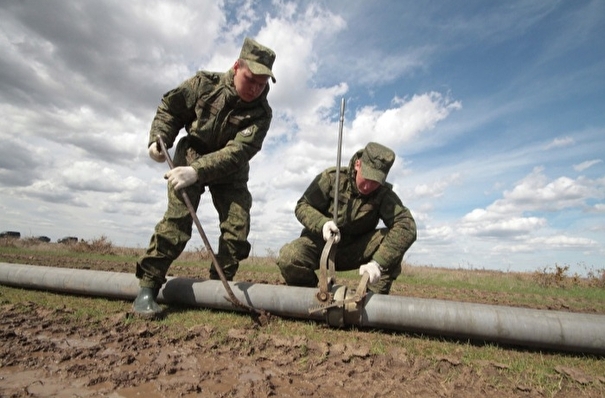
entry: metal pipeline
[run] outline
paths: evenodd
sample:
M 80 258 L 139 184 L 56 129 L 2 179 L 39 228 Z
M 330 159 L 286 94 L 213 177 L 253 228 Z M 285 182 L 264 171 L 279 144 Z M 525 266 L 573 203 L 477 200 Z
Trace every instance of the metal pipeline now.
M 257 284 L 242 282 L 228 282 L 239 301 L 278 316 L 325 321 L 331 326 L 340 327 L 347 325 L 363 327 L 395 330 L 479 341 L 485 341 L 544 349 L 605 355 L 605 316 L 599 315 L 479 304 L 368 293 L 362 306 L 350 304 L 328 309 L 325 313 L 309 313 L 309 308 L 317 304 L 315 296 L 317 289 L 279 285 Z M 0 263 L 0 284 L 16 287 L 125 300 L 134 300 L 139 290 L 138 281 L 133 274 Z M 180 278 L 170 278 L 160 291 L 158 302 L 233 311 L 244 311 L 232 304 L 225 295 L 225 290 L 221 281 Z M 342 300 L 352 297 L 354 293 L 345 286 L 333 286 L 334 300 Z

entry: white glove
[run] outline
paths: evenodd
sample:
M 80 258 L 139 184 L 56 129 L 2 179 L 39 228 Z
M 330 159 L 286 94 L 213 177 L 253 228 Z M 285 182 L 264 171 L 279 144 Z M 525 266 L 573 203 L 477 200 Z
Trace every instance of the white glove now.
M 198 181 L 198 175 L 196 171 L 193 167 L 189 166 L 184 166 L 180 167 L 176 167 L 172 169 L 164 175 L 164 178 L 177 190 L 187 187 Z
M 158 149 L 158 145 L 154 142 L 149 146 L 148 151 L 150 157 L 155 161 L 161 163 L 166 161 L 166 157 L 164 153 L 160 152 Z
M 362 265 L 359 269 L 359 275 L 362 276 L 366 271 L 369 275 L 369 279 L 368 282 L 371 284 L 377 283 L 380 278 L 382 273 L 379 264 L 373 260 L 366 264 Z
M 330 237 L 334 236 L 334 243 L 338 243 L 340 240 L 340 232 L 337 226 L 334 221 L 328 221 L 323 225 L 322 229 L 323 239 L 327 242 Z

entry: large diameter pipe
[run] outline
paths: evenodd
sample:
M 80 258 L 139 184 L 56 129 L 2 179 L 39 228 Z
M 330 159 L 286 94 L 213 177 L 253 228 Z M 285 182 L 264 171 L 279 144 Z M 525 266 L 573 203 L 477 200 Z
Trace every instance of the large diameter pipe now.
M 134 300 L 139 291 L 139 280 L 132 274 L 114 272 L 63 268 L 16 264 L 0 263 L 0 284 L 16 287 L 42 290 L 79 295 L 125 300 Z M 317 320 L 325 320 L 324 316 L 320 313 L 309 315 L 308 308 L 315 304 L 314 289 L 242 282 L 228 282 L 237 299 L 257 309 L 262 309 L 272 314 L 281 316 Z M 158 294 L 158 303 L 174 304 L 234 311 L 246 311 L 240 307 L 236 307 L 226 298 L 227 294 L 221 281 L 170 277 Z
M 537 348 L 596 354 L 605 354 L 605 316 L 601 315 L 540 310 L 388 295 L 367 293 L 364 306 L 351 310 L 351 305 L 328 310 L 327 315 L 317 312 L 309 313 L 309 309 L 317 304 L 315 297 L 318 289 L 240 282 L 229 282 L 233 292 L 239 300 L 255 308 L 280 316 L 322 321 L 326 320 L 332 325 L 350 325 L 494 342 Z M 138 281 L 133 274 L 0 263 L 0 284 L 31 289 L 49 290 L 64 293 L 129 300 L 134 300 L 139 290 Z M 179 278 L 169 278 L 157 297 L 159 302 L 242 312 L 227 300 L 224 287 L 220 281 Z M 335 297 L 348 297 L 345 286 L 335 287 Z

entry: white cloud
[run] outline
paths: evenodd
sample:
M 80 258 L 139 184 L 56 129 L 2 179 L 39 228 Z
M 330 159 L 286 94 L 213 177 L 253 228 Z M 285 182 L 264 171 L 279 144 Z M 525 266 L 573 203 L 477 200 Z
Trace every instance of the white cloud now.
M 433 198 L 442 196 L 447 188 L 452 184 L 460 180 L 460 173 L 455 173 L 451 175 L 437 181 L 435 181 L 430 184 L 422 184 L 414 186 L 413 192 L 414 198 L 421 198 L 428 197 Z
M 587 161 L 586 161 L 579 164 L 573 165 L 574 170 L 580 172 L 581 172 L 597 164 L 602 163 L 602 159 L 595 159 Z
M 73 163 L 70 167 L 63 170 L 62 175 L 66 187 L 71 190 L 78 191 L 86 191 L 112 193 L 128 191 L 140 191 L 145 189 L 147 184 L 135 177 L 131 176 L 122 176 L 115 170 L 111 168 L 92 161 L 78 161 Z
M 354 63 L 350 65 L 360 78 L 359 82 L 368 86 L 383 85 L 390 83 L 414 71 L 423 67 L 434 49 L 428 48 L 418 48 L 401 55 L 383 54 L 376 50 L 362 57 L 355 58 Z
M 451 243 L 455 241 L 455 231 L 451 226 L 447 225 L 442 225 L 444 226 L 428 227 L 423 230 L 422 241 L 424 244 L 435 245 L 446 245 Z
M 560 138 L 556 138 L 551 142 L 545 146 L 545 149 L 548 150 L 555 148 L 559 148 L 571 146 L 575 144 L 575 140 L 571 137 L 564 137 Z
M 521 208 L 526 211 L 557 211 L 567 208 L 583 206 L 589 198 L 601 199 L 605 197 L 603 181 L 593 180 L 581 177 L 575 180 L 567 177 L 560 177 L 550 181 L 543 173 L 543 167 L 536 167 L 533 171 L 516 185 L 513 190 L 504 192 L 504 199 L 494 203 L 490 208 L 495 211 L 501 213 L 515 212 L 515 208 Z
M 563 235 L 554 235 L 556 236 L 540 237 L 536 237 L 528 239 L 523 243 L 500 245 L 496 245 L 493 249 L 494 251 L 504 253 L 515 252 L 513 253 L 526 252 L 530 253 L 538 251 L 559 250 L 574 250 L 578 251 L 591 250 L 598 248 L 599 246 L 598 242 L 592 239 L 579 237 L 571 237 Z
M 452 111 L 461 109 L 461 103 L 450 98 L 446 95 L 435 92 L 413 95 L 411 99 L 394 98 L 393 103 L 394 107 L 384 110 L 380 110 L 373 106 L 363 107 L 357 111 L 351 125 L 351 130 L 348 138 L 359 146 L 363 146 L 369 136 L 380 137 L 380 141 L 386 145 L 396 148 L 408 143 L 418 135 L 429 131 L 435 128 L 436 124 L 446 118 Z
M 12 193 L 16 196 L 23 196 L 27 198 L 35 198 L 40 199 L 44 202 L 48 202 L 49 204 L 56 203 L 70 204 L 79 207 L 86 207 L 87 205 L 78 199 L 76 193 L 68 189 L 64 186 L 53 181 L 48 180 L 46 181 L 37 181 L 25 188 L 13 190 Z
M 458 227 L 459 232 L 465 235 L 477 236 L 502 237 L 508 237 L 517 238 L 526 236 L 540 229 L 545 226 L 547 222 L 545 218 L 531 217 L 508 217 L 504 218 L 497 214 L 480 209 L 476 209 L 464 216 Z
M 565 177 L 561 177 L 551 180 L 545 175 L 543 167 L 536 167 L 533 171 L 517 183 L 512 190 L 503 192 L 503 197 L 496 200 L 485 208 L 477 208 L 463 216 L 456 228 L 457 237 L 470 243 L 474 239 L 478 240 L 472 246 L 476 248 L 488 246 L 493 255 L 497 253 L 540 253 L 550 250 L 591 251 L 597 253 L 603 248 L 598 241 L 578 233 L 564 233 L 556 231 L 545 216 L 528 215 L 532 213 L 545 214 L 566 209 L 583 210 L 587 208 L 587 203 L 592 200 L 602 200 L 605 196 L 603 180 L 591 180 L 581 177 L 575 180 Z M 584 234 L 591 233 L 584 230 Z M 493 242 L 498 243 L 492 246 Z

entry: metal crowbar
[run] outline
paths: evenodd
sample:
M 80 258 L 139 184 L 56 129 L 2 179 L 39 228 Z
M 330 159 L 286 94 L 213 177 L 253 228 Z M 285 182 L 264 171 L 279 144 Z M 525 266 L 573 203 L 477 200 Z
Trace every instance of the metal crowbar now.
M 232 290 L 223 271 L 222 266 L 219 264 L 214 252 L 200 222 L 195 210 L 187 194 L 183 189 L 180 192 L 185 203 L 190 213 L 207 250 L 211 254 L 212 263 L 216 270 L 229 297 L 224 297 L 235 306 L 244 309 L 257 316 L 254 321 L 262 325 L 267 323 L 270 315 L 263 310 L 256 309 L 244 303 L 237 299 Z M 161 136 L 158 135 L 157 140 L 161 150 L 165 155 L 170 169 L 174 169 L 174 164 L 163 140 Z

